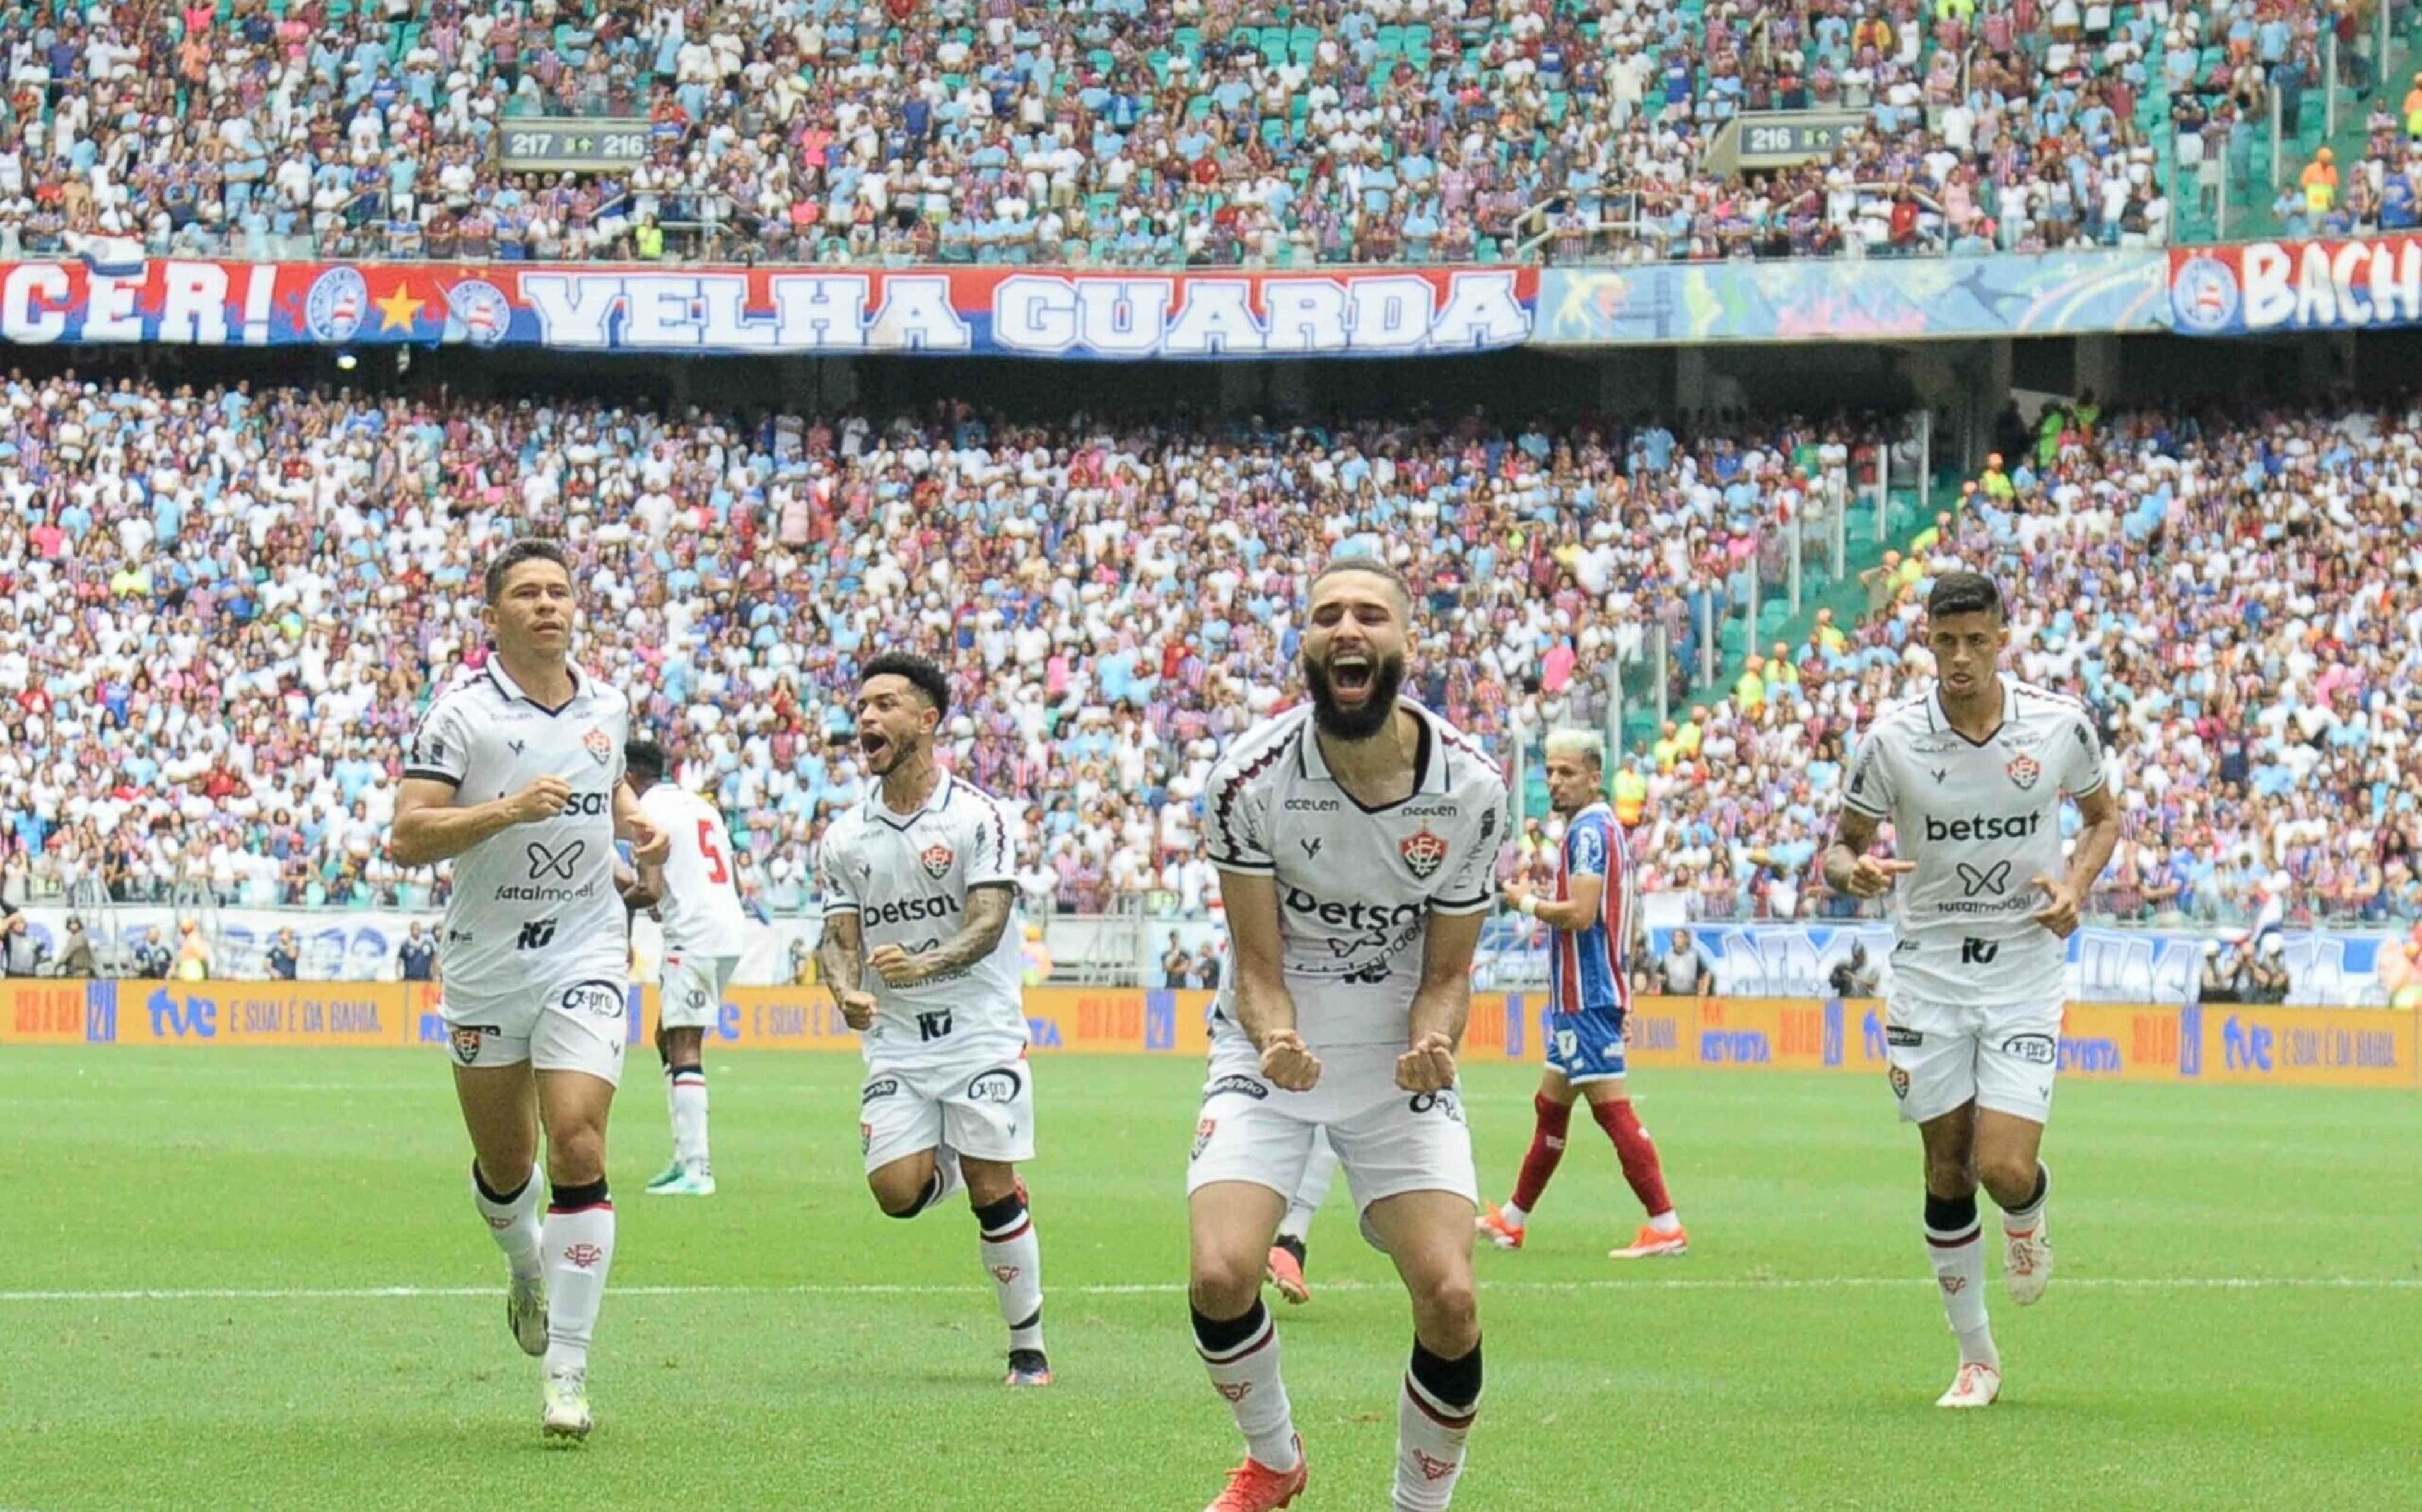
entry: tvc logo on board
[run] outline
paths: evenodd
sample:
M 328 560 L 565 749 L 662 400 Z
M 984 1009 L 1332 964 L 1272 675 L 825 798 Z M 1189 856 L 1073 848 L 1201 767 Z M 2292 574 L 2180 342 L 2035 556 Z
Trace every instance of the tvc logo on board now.
M 218 1032 L 218 1005 L 214 1000 L 196 995 L 181 998 L 164 989 L 152 990 L 147 999 L 146 1006 L 150 1018 L 152 1035 L 155 1039 L 216 1038 Z

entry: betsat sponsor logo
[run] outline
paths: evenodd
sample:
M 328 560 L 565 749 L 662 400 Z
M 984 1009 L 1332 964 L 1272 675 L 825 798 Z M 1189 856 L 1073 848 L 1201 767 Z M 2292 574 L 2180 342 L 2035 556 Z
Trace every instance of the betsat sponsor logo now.
M 1925 817 L 1924 837 L 1929 843 L 2012 840 L 2030 838 L 2037 833 L 2044 817 L 2039 810 L 2017 816 L 1980 815 L 1945 818 L 1930 814 Z

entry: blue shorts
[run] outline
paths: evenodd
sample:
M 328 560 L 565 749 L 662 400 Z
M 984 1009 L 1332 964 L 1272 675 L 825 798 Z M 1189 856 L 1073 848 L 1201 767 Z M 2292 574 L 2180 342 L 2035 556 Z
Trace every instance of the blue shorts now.
M 1626 1049 L 1621 1010 L 1608 1009 L 1549 1014 L 1547 1022 L 1547 1063 L 1576 1084 L 1622 1077 L 1626 1074 Z

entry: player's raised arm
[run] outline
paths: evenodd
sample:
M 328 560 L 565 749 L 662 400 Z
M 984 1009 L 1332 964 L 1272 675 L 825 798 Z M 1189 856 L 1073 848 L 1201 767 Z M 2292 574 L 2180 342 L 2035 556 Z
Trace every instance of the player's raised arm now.
M 1408 1050 L 1398 1061 L 1397 1083 L 1410 1092 L 1432 1092 L 1453 1085 L 1456 1073 L 1455 1058 L 1470 1015 L 1471 965 L 1487 915 L 1486 910 L 1453 914 L 1432 911 L 1425 924 L 1421 980 L 1410 1003 Z

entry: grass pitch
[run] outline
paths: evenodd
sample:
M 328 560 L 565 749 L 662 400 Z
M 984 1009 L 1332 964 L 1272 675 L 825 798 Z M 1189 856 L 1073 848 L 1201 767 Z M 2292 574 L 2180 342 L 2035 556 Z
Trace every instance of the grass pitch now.
M 541 1447 L 536 1364 L 514 1351 L 501 1320 L 501 1264 L 464 1196 L 466 1155 L 440 1057 L 375 1051 L 10 1050 L 0 1066 L 0 1509 L 813 1508 L 1197 1510 L 1239 1450 L 1186 1337 L 1183 1178 L 1200 1068 L 1161 1060 L 1055 1058 L 1036 1062 L 1043 1158 L 1029 1171 L 1045 1254 L 1054 1389 L 1013 1395 L 999 1385 L 1003 1339 L 963 1210 L 902 1224 L 879 1217 L 859 1178 L 853 1058 L 760 1054 L 710 1061 L 719 1196 L 698 1202 L 643 1196 L 669 1145 L 653 1059 L 637 1054 L 613 1134 L 619 1253 L 590 1377 L 601 1426 L 577 1453 Z M 2422 1502 L 2410 1398 L 2422 1244 L 2414 1221 L 2422 1102 L 2398 1094 L 2070 1083 L 2049 1143 L 2060 1275 L 2044 1305 L 2021 1313 L 1990 1285 L 2008 1376 L 2002 1404 L 1979 1415 L 1933 1409 L 1956 1364 L 1921 1249 L 1917 1148 L 1881 1085 L 1849 1078 L 1705 1072 L 1634 1078 L 1695 1247 L 1687 1260 L 1617 1266 L 1602 1256 L 1639 1222 L 1610 1149 L 1583 1119 L 1522 1255 L 1481 1254 L 1488 1388 L 1457 1507 L 1905 1508 L 2411 1507 Z M 1385 1507 L 1408 1318 L 1389 1267 L 1357 1238 L 1342 1181 L 1312 1240 L 1313 1304 L 1282 1312 L 1288 1377 L 1314 1471 L 1299 1512 Z M 1531 1070 L 1486 1066 L 1466 1075 L 1485 1186 L 1502 1197 L 1529 1137 Z

